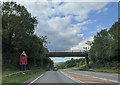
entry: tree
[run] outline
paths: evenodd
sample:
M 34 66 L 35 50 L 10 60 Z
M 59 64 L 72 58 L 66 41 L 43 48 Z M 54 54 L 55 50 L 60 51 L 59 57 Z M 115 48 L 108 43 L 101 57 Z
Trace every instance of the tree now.
M 28 37 L 34 33 L 34 28 L 37 24 L 37 19 L 36 21 L 35 17 L 31 17 L 31 15 L 26 9 L 24 6 L 20 6 L 19 4 L 16 4 L 16 2 L 3 2 L 2 7 L 2 40 L 3 56 L 3 63 L 7 62 L 4 60 L 10 60 L 6 63 L 12 63 L 10 64 L 18 63 L 18 61 L 16 57 L 17 56 L 18 58 L 19 53 L 23 50 L 24 50 L 26 46 L 22 43 L 25 43 L 25 40 L 29 38 Z M 16 62 L 12 62 L 13 58 Z
M 3 2 L 3 5 L 2 5 L 2 28 L 3 28 L 3 39 L 4 39 L 3 41 L 5 41 L 3 42 L 3 48 L 6 47 L 6 48 L 9 48 L 9 50 L 8 49 L 2 49 L 8 52 L 8 51 L 12 51 L 12 50 L 10 50 L 10 49 L 13 49 L 18 47 L 14 47 L 14 43 L 19 41 L 23 42 L 26 37 L 32 35 L 34 33 L 34 28 L 37 25 L 37 20 L 35 19 L 35 17 L 31 17 L 31 14 L 26 9 L 24 6 L 20 6 L 19 4 L 17 5 L 16 2 L 5 2 L 5 3 Z M 4 45 L 5 44 L 5 45 Z
M 120 29 L 120 22 L 117 22 L 113 25 L 112 26 L 109 30 L 108 33 L 109 31 L 109 43 L 110 41 L 109 46 L 109 50 L 107 51 L 108 53 L 109 58 L 110 56 L 110 60 L 113 60 L 118 61 L 118 56 L 120 55 L 119 50 L 120 52 L 120 47 L 118 43 L 119 43 L 120 37 L 120 32 L 119 34 L 120 30 L 119 27 Z
M 94 36 L 94 40 L 92 46 L 91 44 L 91 48 L 89 52 L 89 57 L 92 62 L 93 60 L 94 65 L 96 63 L 98 65 L 102 65 L 100 66 L 105 67 L 107 63 L 109 63 L 109 67 L 111 67 L 111 64 L 113 67 L 112 63 L 113 64 L 112 62 L 118 62 L 119 60 L 118 56 L 120 56 L 119 50 L 120 52 L 120 47 L 118 43 L 120 39 L 120 32 L 119 34 L 120 28 L 119 30 L 120 26 L 120 22 L 115 22 L 117 23 L 113 24 L 111 28 L 107 31 L 107 29 L 104 29 L 102 30 Z
M 92 41 L 88 41 L 87 40 L 86 45 L 92 46 L 93 44 L 93 42 Z
M 46 45 L 47 41 L 46 43 L 47 36 L 43 37 L 38 37 L 38 36 L 34 34 L 34 30 L 37 25 L 38 22 L 37 22 L 36 18 L 31 16 L 31 15 L 24 6 L 20 6 L 22 5 L 15 3 L 17 2 L 3 2 L 2 5 L 2 38 L 3 56 L 3 67 L 7 66 L 9 67 L 13 65 L 14 68 L 19 66 L 19 57 L 24 49 L 28 56 L 28 65 L 29 69 L 36 68 L 41 68 L 42 66 L 42 64 L 46 67 L 48 63 L 53 62 L 48 58 L 46 58 L 46 54 L 48 51 L 45 45 Z M 43 64 L 39 63 L 42 59 L 43 60 Z

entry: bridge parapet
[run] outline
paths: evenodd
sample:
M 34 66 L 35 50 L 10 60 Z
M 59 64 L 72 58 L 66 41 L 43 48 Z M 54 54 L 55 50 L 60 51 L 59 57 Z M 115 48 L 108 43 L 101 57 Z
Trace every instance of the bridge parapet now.
M 85 52 L 85 50 L 51 50 L 48 52 Z
M 55 51 L 53 52 L 54 51 L 50 52 L 45 56 L 50 57 L 83 57 L 88 56 L 87 52 L 86 54 L 85 51 L 81 51 L 77 52 L 71 51 L 72 52 L 68 51 L 69 52 L 65 51 Z

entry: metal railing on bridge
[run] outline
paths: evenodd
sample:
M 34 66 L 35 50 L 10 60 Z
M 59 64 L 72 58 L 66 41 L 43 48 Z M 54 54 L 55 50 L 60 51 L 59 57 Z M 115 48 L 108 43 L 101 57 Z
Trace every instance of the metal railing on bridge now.
M 68 51 L 64 50 L 65 51 L 55 50 L 54 51 L 53 50 L 49 51 L 49 53 L 45 56 L 50 57 L 84 57 L 89 55 L 84 51 L 86 50 L 78 50 L 80 51 L 76 50 L 66 50 Z
M 87 50 L 49 50 L 49 52 L 85 52 Z

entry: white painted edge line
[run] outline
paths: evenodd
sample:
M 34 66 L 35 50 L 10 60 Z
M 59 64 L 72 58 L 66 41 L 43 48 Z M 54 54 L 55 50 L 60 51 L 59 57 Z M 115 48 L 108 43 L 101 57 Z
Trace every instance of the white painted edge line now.
M 86 83 L 76 79 L 68 75 L 61 71 L 60 71 L 62 74 L 69 78 L 78 83 L 82 83 L 87 85 L 89 84 L 86 84 Z
M 89 75 L 83 74 L 79 74 L 82 75 L 87 76 L 100 79 L 109 81 L 119 83 L 119 81 L 112 80 L 103 78 L 101 78 Z M 71 73 L 77 74 L 78 73 L 70 72 Z
M 30 85 L 40 78 L 46 73 L 48 72 L 46 72 L 42 74 L 29 83 L 28 85 Z

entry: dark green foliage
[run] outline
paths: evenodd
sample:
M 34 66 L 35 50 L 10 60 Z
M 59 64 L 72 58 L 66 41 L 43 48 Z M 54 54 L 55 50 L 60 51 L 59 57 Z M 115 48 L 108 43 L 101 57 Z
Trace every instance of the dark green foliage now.
M 57 67 L 62 69 L 66 68 L 75 67 L 80 67 L 84 65 L 85 65 L 85 58 L 75 59 L 71 58 L 73 59 L 69 60 L 62 64 L 57 66 Z
M 90 59 L 93 63 L 96 68 L 98 65 L 100 66 L 98 67 L 115 67 L 114 61 L 116 64 L 118 64 L 120 53 L 119 54 L 120 50 L 120 47 L 118 43 L 120 39 L 120 32 L 119 34 L 120 28 L 120 22 L 117 22 L 113 25 L 112 26 L 107 32 L 107 29 L 105 29 L 101 30 L 96 36 L 94 36 L 93 46 L 92 44 L 90 51 L 89 52 L 89 57 Z M 117 68 L 118 65 L 116 65 Z M 95 66 L 96 64 L 97 66 Z
M 119 59 L 120 53 L 120 43 L 119 45 L 120 37 L 120 22 L 117 22 L 113 25 L 112 26 L 107 32 L 107 29 L 104 29 L 102 30 L 94 36 L 94 41 L 92 42 L 88 41 L 85 43 L 91 47 L 91 48 L 88 53 L 88 60 L 90 61 L 89 64 L 89 68 L 101 68 L 114 69 L 112 70 L 116 69 L 115 70 L 120 67 Z M 86 65 L 87 66 L 85 61 L 85 57 L 84 59 L 80 58 L 82 59 L 72 59 L 69 61 L 67 61 L 63 64 L 57 67 L 62 68 L 66 68 L 75 67 L 77 63 L 76 61 L 78 61 L 79 65 L 79 70 L 86 69 Z
M 3 69 L 6 68 L 10 67 L 18 69 L 19 67 L 19 57 L 23 50 L 25 50 L 25 51 L 28 56 L 28 63 L 27 67 L 30 69 L 35 68 L 41 68 L 45 67 L 46 68 L 48 64 L 54 63 L 50 59 L 46 57 L 46 54 L 48 51 L 45 44 L 47 43 L 46 41 L 47 37 L 39 37 L 34 34 L 34 30 L 38 23 L 35 17 L 32 17 L 31 15 L 24 6 L 20 6 L 22 5 L 15 3 L 17 2 L 4 2 L 6 3 L 2 3 L 2 45 L 3 53 L 2 51 L 3 57 Z

